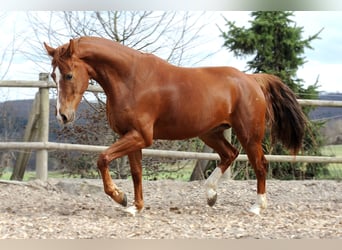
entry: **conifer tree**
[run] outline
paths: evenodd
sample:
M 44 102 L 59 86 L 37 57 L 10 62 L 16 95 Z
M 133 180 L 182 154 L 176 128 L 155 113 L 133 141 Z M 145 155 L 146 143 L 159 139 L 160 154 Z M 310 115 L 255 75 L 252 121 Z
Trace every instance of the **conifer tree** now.
M 299 68 L 305 64 L 305 49 L 313 49 L 310 44 L 313 40 L 318 39 L 322 30 L 307 38 L 302 38 L 303 27 L 298 27 L 295 22 L 291 19 L 293 12 L 285 11 L 256 11 L 251 13 L 252 21 L 250 21 L 250 27 L 237 27 L 235 23 L 226 19 L 226 32 L 221 30 L 224 41 L 224 46 L 238 58 L 243 58 L 249 56 L 254 58 L 247 62 L 247 71 L 251 73 L 267 73 L 275 75 L 279 77 L 296 93 L 299 98 L 314 99 L 318 98 L 317 84 L 318 80 L 314 83 L 306 88 L 303 85 L 303 80 L 297 77 L 297 72 Z M 270 163 L 269 173 L 271 177 L 284 179 L 293 178 L 311 178 L 319 174 L 325 168 L 320 164 L 312 164 Z M 308 127 L 304 141 L 303 153 L 310 155 L 320 155 L 320 147 L 323 143 L 323 139 L 319 134 L 319 130 L 322 124 L 309 122 Z M 279 154 L 285 154 L 289 153 L 279 144 L 271 146 L 269 140 L 265 140 L 264 146 L 266 153 Z M 307 115 L 311 107 L 304 107 L 304 111 Z

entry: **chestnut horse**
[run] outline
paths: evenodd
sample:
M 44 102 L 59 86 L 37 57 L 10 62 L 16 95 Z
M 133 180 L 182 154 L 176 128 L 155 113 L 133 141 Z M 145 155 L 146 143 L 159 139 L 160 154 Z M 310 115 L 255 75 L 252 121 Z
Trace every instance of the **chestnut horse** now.
M 267 162 L 264 156 L 262 145 L 266 124 L 270 128 L 273 139 L 278 139 L 295 154 L 300 150 L 305 126 L 305 118 L 293 92 L 275 76 L 264 74 L 249 75 L 231 67 L 216 67 L 186 68 L 174 66 L 154 55 L 140 52 L 104 38 L 90 37 L 81 37 L 57 48 L 53 48 L 44 43 L 48 55 L 52 57 L 52 77 L 57 85 L 57 118 L 63 125 L 74 121 L 76 110 L 92 78 L 101 85 L 107 97 L 107 118 L 112 129 L 120 135 L 120 139 L 99 155 L 97 164 L 103 180 L 104 190 L 112 199 L 123 206 L 127 206 L 127 197 L 112 181 L 109 170 L 109 163 L 113 160 L 128 154 L 134 189 L 134 204 L 126 210 L 133 214 L 143 209 L 142 172 L 142 149 L 151 145 L 154 139 L 180 140 L 194 137 L 198 137 L 219 154 L 221 160 L 218 166 L 207 180 L 205 184 L 208 205 L 213 206 L 216 201 L 218 180 L 238 155 L 239 151 L 224 138 L 224 129 L 233 128 L 253 167 L 257 180 L 257 200 L 250 210 L 257 214 L 266 207 L 266 184 Z

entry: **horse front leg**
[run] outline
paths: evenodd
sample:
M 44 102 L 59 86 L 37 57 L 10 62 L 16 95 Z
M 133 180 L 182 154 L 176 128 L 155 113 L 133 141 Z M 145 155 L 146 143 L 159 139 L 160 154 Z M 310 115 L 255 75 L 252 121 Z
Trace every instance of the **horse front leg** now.
M 134 130 L 129 132 L 122 137 L 115 143 L 106 150 L 100 154 L 97 164 L 101 174 L 103 182 L 104 188 L 105 193 L 110 196 L 113 200 L 122 205 L 127 207 L 127 200 L 126 196 L 115 184 L 112 179 L 110 175 L 109 168 L 109 163 L 113 160 L 121 157 L 128 154 L 130 158 L 136 167 L 139 158 L 141 160 L 141 149 L 150 145 L 152 142 L 146 141 L 145 137 L 141 135 L 138 131 Z M 142 198 L 141 194 L 141 201 L 136 201 L 135 206 L 137 211 L 141 210 L 143 205 Z M 141 173 L 135 174 L 138 171 L 133 171 L 132 176 L 137 176 L 132 178 L 138 179 L 141 178 Z M 140 155 L 136 152 L 140 151 Z M 127 211 L 131 213 L 131 209 Z M 131 167 L 131 169 L 135 170 L 136 169 Z
M 215 150 L 219 155 L 221 159 L 219 166 L 215 168 L 215 169 L 208 178 L 205 183 L 207 202 L 208 206 L 212 206 L 216 203 L 217 197 L 217 189 L 220 178 L 233 161 L 238 157 L 239 151 L 228 142 L 224 136 L 223 130 L 219 131 L 215 131 L 201 136 L 200 139 L 207 145 Z
M 125 194 L 118 188 L 112 180 L 109 170 L 109 164 L 110 162 L 105 154 L 106 153 L 102 153 L 99 158 L 97 163 L 99 171 L 100 171 L 103 182 L 104 190 L 105 193 L 109 196 L 115 201 L 123 206 L 127 207 L 127 198 Z
M 128 208 L 127 209 L 127 213 L 128 212 L 134 216 L 136 213 L 142 211 L 142 210 L 144 206 L 143 196 L 142 181 L 142 166 L 141 162 L 142 158 L 142 152 L 143 151 L 139 150 L 128 155 L 133 182 L 134 188 L 134 205 Z

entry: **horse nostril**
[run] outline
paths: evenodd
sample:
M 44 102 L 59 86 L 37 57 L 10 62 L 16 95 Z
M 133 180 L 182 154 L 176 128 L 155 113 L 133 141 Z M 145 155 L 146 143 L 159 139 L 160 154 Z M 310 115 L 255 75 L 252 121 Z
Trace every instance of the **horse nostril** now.
M 66 124 L 68 121 L 67 116 L 63 114 L 60 114 L 61 117 L 64 124 Z

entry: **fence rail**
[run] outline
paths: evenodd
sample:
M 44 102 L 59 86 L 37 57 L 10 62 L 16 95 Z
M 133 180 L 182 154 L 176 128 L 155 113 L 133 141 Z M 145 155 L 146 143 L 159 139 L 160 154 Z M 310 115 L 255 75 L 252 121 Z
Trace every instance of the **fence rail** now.
M 102 146 L 75 144 L 48 142 L 48 120 L 49 116 L 47 114 L 49 111 L 47 107 L 49 106 L 48 89 L 56 87 L 54 83 L 46 81 L 0 81 L 0 87 L 38 88 L 41 102 L 40 109 L 40 121 L 39 142 L 0 142 L 0 150 L 33 150 L 37 151 L 36 166 L 36 175 L 38 179 L 46 180 L 48 168 L 47 164 L 48 158 L 48 151 L 56 150 L 71 151 L 96 152 L 101 152 L 108 147 Z M 187 159 L 219 160 L 219 156 L 215 153 L 205 153 L 191 152 L 177 151 L 161 150 L 143 149 L 143 154 L 147 156 L 158 157 L 165 157 Z M 267 155 L 265 156 L 268 161 L 281 162 L 300 162 L 315 163 L 319 162 L 328 163 L 342 163 L 342 157 L 312 156 L 299 156 L 277 155 Z M 342 101 L 313 100 L 299 99 L 298 101 L 301 105 L 306 106 L 342 107 Z M 87 92 L 104 92 L 100 86 L 89 85 Z M 247 161 L 248 159 L 246 155 L 239 155 L 236 161 Z
M 67 151 L 77 151 L 93 153 L 97 152 L 101 152 L 108 148 L 105 146 L 90 145 L 80 144 L 58 143 L 52 142 L 9 142 L 1 143 L 0 141 L 0 149 L 13 150 L 45 150 L 52 151 L 56 150 Z M 220 160 L 218 154 L 214 153 L 203 153 L 184 151 L 161 150 L 147 149 L 143 149 L 142 152 L 144 156 L 159 157 L 164 158 L 171 157 L 169 158 L 188 159 L 213 160 Z M 299 155 L 295 156 L 281 155 L 265 155 L 266 159 L 271 162 L 299 162 L 316 163 L 320 162 L 329 163 L 342 163 L 342 157 L 314 156 L 305 156 Z M 241 153 L 236 160 L 239 161 L 248 161 L 247 155 Z

